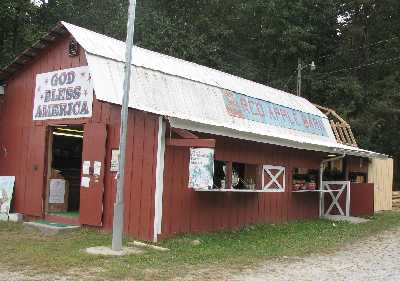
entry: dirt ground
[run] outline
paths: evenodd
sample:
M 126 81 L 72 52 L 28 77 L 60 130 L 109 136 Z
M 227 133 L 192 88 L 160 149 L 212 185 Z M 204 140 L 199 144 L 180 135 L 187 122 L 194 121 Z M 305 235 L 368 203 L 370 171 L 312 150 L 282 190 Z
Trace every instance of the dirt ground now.
M 379 235 L 348 245 L 337 251 L 324 253 L 315 254 L 305 257 L 283 257 L 278 259 L 270 260 L 257 268 L 251 268 L 241 272 L 230 272 L 225 269 L 219 269 L 217 280 L 242 281 L 315 281 L 324 281 L 329 280 L 342 281 L 396 281 L 400 280 L 400 229 L 383 233 Z M 207 275 L 207 281 L 212 274 L 207 274 L 204 272 L 199 274 L 193 273 L 179 280 L 205 280 L 201 277 Z M 220 272 L 224 272 L 222 277 Z
M 280 260 L 271 263 L 267 263 L 262 267 L 253 271 L 244 272 L 235 277 L 238 280 L 255 281 L 267 280 L 271 281 L 276 280 L 294 280 L 298 281 L 303 280 L 333 280 L 337 281 L 342 280 L 361 281 L 396 281 L 400 280 L 400 230 L 379 235 L 346 247 L 334 253 L 328 253 L 308 256 L 304 258 Z
M 356 281 L 396 281 L 400 280 L 400 229 L 383 233 L 349 245 L 347 245 L 338 251 L 315 254 L 304 257 L 283 257 L 278 259 L 268 260 L 264 264 L 254 268 L 250 268 L 240 272 L 236 272 L 233 264 L 231 268 L 216 268 L 211 265 L 210 267 L 192 271 L 186 277 L 175 279 L 178 280 L 216 280 L 257 281 L 294 280 L 298 281 L 313 280 L 333 280 L 338 281 L 343 280 Z M 82 275 L 79 277 L 74 277 L 60 276 L 56 274 L 36 273 L 28 269 L 18 269 L 12 270 L 0 266 L 0 280 L 21 281 L 44 280 L 57 280 L 61 281 L 72 280 L 89 280 L 88 276 Z

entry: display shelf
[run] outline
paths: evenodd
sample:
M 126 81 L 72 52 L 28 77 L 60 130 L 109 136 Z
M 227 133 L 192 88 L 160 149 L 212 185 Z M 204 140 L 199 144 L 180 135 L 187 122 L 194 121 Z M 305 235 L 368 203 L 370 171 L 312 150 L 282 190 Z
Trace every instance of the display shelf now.
M 318 192 L 327 193 L 331 191 L 335 192 L 336 191 L 340 191 L 338 190 L 321 190 L 318 189 L 314 190 L 305 190 L 291 191 L 294 193 L 298 193 L 313 192 Z
M 201 192 L 233 192 L 252 193 L 262 193 L 279 192 L 283 192 L 280 190 L 272 190 L 267 189 L 263 190 L 259 189 L 252 190 L 248 189 L 197 189 L 194 191 Z

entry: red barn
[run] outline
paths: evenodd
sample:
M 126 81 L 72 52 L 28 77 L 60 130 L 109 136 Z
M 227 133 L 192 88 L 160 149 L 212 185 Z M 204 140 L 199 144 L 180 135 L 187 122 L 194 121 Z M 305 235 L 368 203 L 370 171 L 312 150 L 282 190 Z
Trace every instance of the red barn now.
M 125 187 L 124 230 L 126 234 L 145 240 L 155 240 L 181 233 L 195 233 L 237 228 L 256 223 L 277 223 L 291 220 L 315 218 L 333 212 L 344 215 L 373 213 L 373 185 L 367 184 L 368 158 L 385 156 L 344 144 L 340 139 L 355 143 L 349 130 L 338 130 L 318 108 L 303 98 L 206 67 L 136 47 L 133 56 Z M 5 92 L 0 98 L 0 175 L 16 177 L 12 209 L 29 219 L 42 218 L 49 220 L 101 227 L 109 230 L 112 226 L 118 154 L 120 115 L 125 43 L 67 23 L 61 22 L 38 42 L 24 52 L 0 72 L 0 80 Z M 345 183 L 341 192 L 336 192 L 338 204 L 323 195 L 347 180 L 351 180 L 351 198 L 343 199 L 350 187 Z M 331 180 L 343 180 L 339 184 Z

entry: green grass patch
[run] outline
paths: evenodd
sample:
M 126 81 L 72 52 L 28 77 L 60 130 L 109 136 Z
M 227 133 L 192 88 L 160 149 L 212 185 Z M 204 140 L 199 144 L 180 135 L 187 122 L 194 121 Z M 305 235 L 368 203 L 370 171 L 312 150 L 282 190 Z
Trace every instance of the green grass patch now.
M 79 211 L 53 211 L 48 213 L 51 215 L 63 216 L 70 217 L 79 217 Z
M 395 228 L 400 227 L 400 213 L 388 212 L 375 215 L 368 223 L 355 225 L 344 222 L 333 222 L 322 220 L 303 221 L 277 225 L 259 225 L 250 227 L 237 231 L 230 231 L 201 235 L 187 235 L 174 238 L 161 242 L 160 246 L 170 248 L 169 252 L 159 252 L 147 249 L 145 254 L 114 258 L 110 257 L 91 256 L 83 252 L 85 248 L 93 246 L 110 245 L 112 236 L 92 229 L 82 229 L 73 233 L 59 235 L 47 237 L 35 232 L 25 230 L 22 224 L 0 222 L 0 263 L 15 268 L 25 267 L 41 272 L 54 272 L 58 274 L 69 274 L 77 279 L 107 280 L 128 277 L 140 280 L 161 280 L 183 275 L 187 273 L 188 268 L 193 270 L 210 267 L 221 268 L 234 268 L 238 269 L 248 266 L 257 264 L 269 258 L 283 256 L 300 256 L 315 252 L 331 250 L 348 242 L 356 241 L 364 237 Z M 201 240 L 201 245 L 193 246 L 190 242 L 196 239 Z

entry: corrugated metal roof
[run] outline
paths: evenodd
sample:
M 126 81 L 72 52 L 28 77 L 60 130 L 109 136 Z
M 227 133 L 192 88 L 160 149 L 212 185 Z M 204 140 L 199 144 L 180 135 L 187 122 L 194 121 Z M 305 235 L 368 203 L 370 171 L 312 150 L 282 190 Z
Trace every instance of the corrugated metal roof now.
M 322 118 L 324 124 L 328 131 L 326 136 L 312 135 L 299 131 L 266 124 L 232 116 L 228 114 L 224 103 L 223 94 L 224 89 L 176 76 L 169 75 L 156 71 L 141 67 L 132 67 L 133 72 L 132 77 L 131 84 L 133 88 L 131 92 L 130 107 L 158 114 L 190 121 L 219 127 L 223 127 L 239 131 L 256 133 L 262 135 L 276 137 L 283 136 L 288 139 L 296 141 L 309 141 L 336 142 L 327 118 Z M 122 99 L 122 92 L 124 63 L 111 60 L 95 55 L 87 54 L 87 59 L 90 69 L 96 93 L 96 97 L 101 100 L 116 103 Z
M 383 155 L 353 147 L 337 143 L 326 117 L 322 119 L 327 130 L 327 136 L 321 136 L 253 121 L 229 115 L 224 104 L 223 95 L 224 89 L 145 68 L 132 66 L 131 84 L 133 88 L 130 93 L 131 97 L 129 106 L 135 108 L 169 117 L 170 124 L 174 127 L 195 131 L 220 135 L 296 148 L 333 153 L 343 153 L 367 157 L 383 157 Z M 122 97 L 124 63 L 87 53 L 87 60 L 90 67 L 97 99 L 118 104 Z
M 172 126 L 193 130 L 297 148 L 336 153 L 343 153 L 368 157 L 382 157 L 384 155 L 337 143 L 327 118 L 322 112 L 306 99 L 257 83 L 210 68 L 140 48 L 136 46 L 133 51 L 133 59 L 130 107 L 168 116 Z M 87 59 L 92 75 L 97 99 L 121 105 L 125 52 L 125 43 L 121 41 L 63 22 L 64 26 L 87 52 Z M 223 98 L 223 90 L 228 90 L 321 117 L 325 128 L 327 132 L 327 136 L 306 133 L 291 129 L 266 124 L 232 116 L 228 114 Z
M 229 90 L 249 96 L 264 100 L 290 108 L 298 110 L 318 116 L 325 117 L 325 115 L 307 100 L 303 98 L 248 80 L 210 68 L 162 54 L 144 49 L 139 47 L 134 47 L 133 54 L 133 65 L 142 67 L 162 72 L 170 75 L 177 76 L 209 85 Z M 125 43 L 121 41 L 103 35 L 68 23 L 61 22 L 85 50 L 89 53 L 121 62 L 125 62 Z M 109 100 L 109 102 L 117 103 L 121 101 Z
M 133 58 L 130 107 L 139 109 L 168 117 L 172 126 L 233 137 L 297 148 L 336 153 L 344 153 L 369 157 L 379 157 L 383 155 L 349 146 L 342 145 L 337 143 L 326 116 L 306 99 L 213 69 L 140 48 L 136 46 L 133 51 Z M 120 41 L 62 21 L 47 36 L 64 35 L 65 27 L 85 50 L 88 63 L 93 80 L 96 97 L 100 100 L 121 105 L 125 55 L 125 43 Z M 224 102 L 223 94 L 226 90 L 252 97 L 316 116 L 321 120 L 326 131 L 325 135 L 310 134 L 301 131 L 258 122 L 230 115 Z M 12 63 L 0 73 L 0 79 L 5 79 L 19 68 Z M 23 53 L 28 54 L 34 52 L 33 56 L 37 53 L 35 48 L 30 48 Z M 37 44 L 47 45 L 48 41 L 41 40 Z

